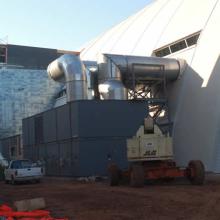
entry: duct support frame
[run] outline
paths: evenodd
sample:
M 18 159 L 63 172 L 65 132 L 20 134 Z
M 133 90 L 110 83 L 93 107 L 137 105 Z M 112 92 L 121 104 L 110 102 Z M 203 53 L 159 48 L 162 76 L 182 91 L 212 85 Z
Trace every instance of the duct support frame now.
M 152 57 L 126 56 L 122 55 L 106 54 L 101 54 L 98 58 L 98 69 L 99 73 L 98 77 L 99 85 L 99 91 L 104 98 L 105 99 L 127 99 L 128 97 L 122 92 L 120 94 L 120 96 L 115 96 L 116 92 L 111 92 L 119 88 L 121 89 L 118 91 L 125 91 L 129 94 L 129 99 L 133 99 L 135 100 L 139 99 L 147 101 L 149 106 L 152 110 L 152 116 L 157 124 L 161 127 L 162 126 L 168 126 L 165 131 L 171 134 L 171 121 L 168 110 L 167 83 L 169 81 L 171 82 L 176 80 L 178 78 L 181 71 L 182 67 L 185 62 L 181 62 L 175 59 Z M 162 112 L 165 111 L 165 122 L 159 124 L 158 119 Z M 115 88 L 115 82 L 116 82 L 121 85 Z M 114 82 L 114 83 L 108 83 L 110 82 Z

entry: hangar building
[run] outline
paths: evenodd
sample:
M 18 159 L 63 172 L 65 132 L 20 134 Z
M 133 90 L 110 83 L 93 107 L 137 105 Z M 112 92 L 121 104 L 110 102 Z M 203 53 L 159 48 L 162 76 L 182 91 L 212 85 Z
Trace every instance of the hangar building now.
M 220 115 L 219 111 L 220 107 L 220 100 L 217 95 L 220 91 L 219 82 L 220 84 L 220 45 L 219 41 L 220 33 L 219 29 L 220 21 L 220 1 L 218 0 L 155 0 L 140 11 L 109 30 L 87 44 L 82 48 L 81 58 L 84 60 L 97 60 L 97 55 L 99 52 L 116 54 L 167 57 L 168 58 L 181 58 L 187 61 L 187 66 L 178 81 L 173 84 L 169 91 L 169 99 L 171 115 L 173 123 L 173 134 L 175 155 L 178 163 L 185 166 L 189 160 L 195 158 L 201 159 L 206 164 L 206 169 L 211 171 L 220 172 Z
M 219 57 L 220 45 L 218 40 L 220 36 L 219 26 L 220 24 L 220 0 L 205 0 L 201 1 L 197 0 L 192 1 L 188 0 L 155 0 L 140 11 L 109 30 L 90 42 L 80 48 L 81 53 L 80 56 L 83 61 L 96 62 L 100 53 L 124 55 L 170 58 L 182 59 L 186 61 L 185 67 L 177 80 L 169 85 L 168 90 L 168 100 L 172 125 L 172 133 L 174 144 L 175 158 L 178 164 L 184 166 L 192 159 L 201 159 L 204 163 L 207 171 L 220 172 L 220 114 L 218 109 L 220 108 L 220 101 L 218 97 L 220 78 L 220 61 Z

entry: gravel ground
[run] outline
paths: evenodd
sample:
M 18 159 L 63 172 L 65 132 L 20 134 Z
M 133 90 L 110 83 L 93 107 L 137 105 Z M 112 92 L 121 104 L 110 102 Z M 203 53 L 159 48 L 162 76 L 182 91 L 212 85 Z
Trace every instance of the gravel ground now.
M 94 182 L 86 183 L 78 182 L 72 179 L 58 178 L 46 178 L 39 184 L 27 184 L 10 185 L 0 182 L 0 200 L 10 205 L 15 201 L 40 197 L 44 197 L 47 205 L 47 210 L 51 210 L 53 217 L 68 217 L 72 220 L 122 220 L 153 219 L 158 220 L 185 219 L 189 220 L 220 219 L 220 175 L 209 174 L 206 179 L 206 183 L 202 186 L 193 186 L 184 180 L 178 180 L 171 183 L 154 183 L 148 184 L 143 188 L 131 188 L 128 186 L 110 187 L 107 182 Z

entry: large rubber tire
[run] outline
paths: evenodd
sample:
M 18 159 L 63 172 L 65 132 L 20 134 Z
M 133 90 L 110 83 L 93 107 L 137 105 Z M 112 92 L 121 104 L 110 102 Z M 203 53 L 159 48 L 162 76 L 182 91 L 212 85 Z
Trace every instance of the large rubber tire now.
M 9 184 L 9 181 L 5 179 L 5 184 Z
M 143 187 L 144 185 L 144 169 L 142 165 L 138 165 L 134 164 L 134 166 L 133 164 L 131 168 L 130 179 L 130 185 L 133 187 Z
M 14 181 L 14 176 L 11 176 L 10 184 L 11 183 L 13 185 L 17 184 L 16 183 L 15 179 Z
M 190 182 L 194 185 L 202 185 L 204 184 L 205 176 L 205 169 L 203 163 L 199 160 L 193 160 L 189 162 L 188 168 L 191 170 L 193 170 L 194 175 L 190 175 L 189 178 Z
M 37 179 L 36 178 L 35 183 L 40 183 L 41 181 L 41 179 Z
M 117 186 L 119 185 L 120 177 L 120 169 L 116 166 L 118 165 L 113 164 L 111 165 L 110 165 L 108 169 L 109 173 L 109 182 L 110 186 Z

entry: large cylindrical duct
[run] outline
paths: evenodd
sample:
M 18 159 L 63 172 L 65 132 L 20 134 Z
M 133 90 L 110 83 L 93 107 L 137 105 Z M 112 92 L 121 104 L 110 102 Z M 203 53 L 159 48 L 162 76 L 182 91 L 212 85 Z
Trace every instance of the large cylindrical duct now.
M 173 81 L 177 79 L 179 75 L 180 71 L 180 64 L 178 60 L 174 59 L 167 58 L 149 57 L 120 55 L 106 54 L 100 54 L 100 60 L 105 62 L 99 62 L 99 70 L 100 74 L 99 79 L 102 80 L 106 78 L 106 77 L 110 77 L 114 78 L 120 76 L 121 81 L 124 83 L 126 88 L 130 88 L 133 79 L 139 80 L 152 80 L 165 79 L 168 81 Z
M 66 84 L 67 98 L 67 102 L 69 102 L 75 100 L 80 100 L 87 99 L 87 87 L 86 72 L 85 67 L 81 60 L 80 60 L 79 56 L 67 54 L 65 54 L 60 57 L 54 61 L 50 64 L 49 65 L 47 69 L 48 75 L 54 80 L 60 82 L 65 82 Z
M 118 100 L 126 100 L 128 95 L 127 90 L 123 84 L 122 82 L 121 73 L 117 66 L 106 56 L 102 53 L 98 58 L 98 81 L 99 85 L 98 88 L 101 98 L 109 100 L 109 99 Z

